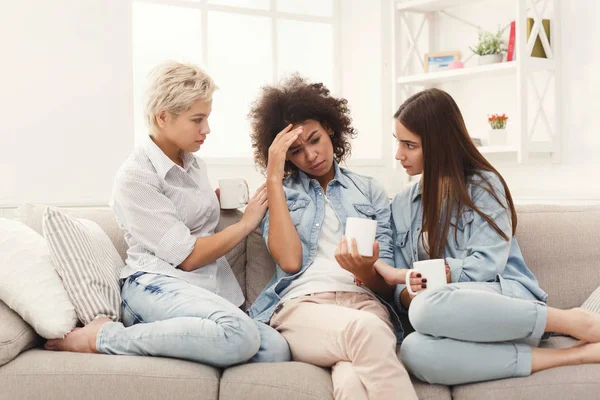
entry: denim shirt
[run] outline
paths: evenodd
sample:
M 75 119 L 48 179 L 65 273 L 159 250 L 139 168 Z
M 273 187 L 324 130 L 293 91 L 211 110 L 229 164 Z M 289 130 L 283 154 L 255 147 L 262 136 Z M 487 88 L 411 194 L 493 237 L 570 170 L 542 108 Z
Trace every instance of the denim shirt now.
M 280 294 L 312 264 L 317 252 L 318 242 L 325 214 L 326 207 L 323 190 L 316 179 L 310 179 L 302 170 L 283 179 L 283 185 L 289 212 L 301 242 L 302 252 L 302 263 L 299 271 L 291 274 L 285 272 L 277 265 L 275 274 L 248 311 L 251 317 L 267 324 L 280 301 Z M 381 186 L 373 178 L 360 175 L 339 167 L 334 161 L 335 174 L 334 179 L 328 184 L 326 192 L 332 206 L 342 223 L 341 230 L 345 231 L 346 217 L 370 218 L 377 221 L 376 239 L 380 246 L 379 258 L 393 266 L 393 252 L 392 231 L 390 227 L 390 209 L 388 197 Z M 380 299 L 389 310 L 398 339 L 403 336 L 400 323 L 392 305 Z M 267 211 L 261 225 L 264 241 L 268 243 L 270 213 Z
M 511 239 L 507 241 L 497 233 L 491 225 L 476 212 L 467 207 L 457 219 L 456 213 L 452 217 L 445 250 L 445 259 L 450 268 L 452 282 L 500 282 L 503 293 L 518 299 L 525 289 L 542 302 L 547 302 L 547 295 L 539 286 L 536 278 L 526 265 L 516 239 L 512 234 L 512 225 L 510 213 L 489 192 L 484 189 L 487 185 L 480 186 L 481 178 L 475 175 L 468 187 L 470 197 L 477 208 L 493 220 L 504 233 Z M 392 227 L 395 245 L 394 250 L 395 268 L 412 268 L 413 262 L 418 261 L 418 242 L 422 227 L 422 215 L 421 184 L 417 183 L 410 188 L 398 194 L 392 202 Z M 505 201 L 504 187 L 496 174 L 489 172 L 482 172 L 491 185 L 500 200 Z M 399 301 L 399 295 L 406 285 L 397 285 L 393 301 L 400 311 L 406 311 Z

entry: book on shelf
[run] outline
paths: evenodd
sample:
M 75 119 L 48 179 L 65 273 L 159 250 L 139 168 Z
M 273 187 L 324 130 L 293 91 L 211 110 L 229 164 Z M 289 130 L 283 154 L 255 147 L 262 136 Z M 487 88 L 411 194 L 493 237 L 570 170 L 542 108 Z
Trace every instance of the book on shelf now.
M 510 25 L 509 37 L 507 49 L 507 56 L 506 61 L 508 62 L 513 61 L 516 59 L 516 55 L 514 51 L 515 49 L 515 42 L 516 26 L 516 22 L 512 21 Z

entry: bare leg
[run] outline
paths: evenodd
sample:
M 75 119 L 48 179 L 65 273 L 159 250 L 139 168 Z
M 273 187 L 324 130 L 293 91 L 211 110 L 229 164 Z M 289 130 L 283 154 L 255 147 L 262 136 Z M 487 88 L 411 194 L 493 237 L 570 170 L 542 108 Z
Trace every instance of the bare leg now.
M 562 310 L 550 307 L 547 307 L 547 318 L 545 332 L 557 332 L 567 334 L 583 341 L 591 343 L 600 342 L 600 315 L 579 308 L 575 308 L 567 310 Z
M 61 351 L 67 351 L 85 353 L 99 353 L 96 349 L 96 337 L 101 327 L 106 323 L 112 321 L 108 318 L 104 317 L 96 319 L 84 327 L 75 329 L 66 335 L 65 339 L 52 339 L 47 341 L 44 347 L 48 350 Z
M 559 366 L 574 365 L 596 363 L 600 363 L 600 343 L 595 343 L 585 344 L 577 343 L 573 348 L 562 349 L 532 348 L 532 372 L 539 371 Z

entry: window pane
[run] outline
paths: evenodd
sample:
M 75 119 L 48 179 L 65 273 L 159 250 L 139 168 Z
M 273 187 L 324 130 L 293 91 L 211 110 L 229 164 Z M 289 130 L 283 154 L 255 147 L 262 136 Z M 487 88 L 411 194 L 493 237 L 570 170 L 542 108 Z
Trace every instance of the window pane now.
M 214 5 L 232 6 L 237 7 L 267 10 L 270 8 L 270 0 L 209 0 L 208 3 Z
M 332 91 L 337 90 L 333 86 L 334 63 L 333 58 L 334 54 L 333 43 L 333 28 L 331 24 L 327 24 L 286 20 L 279 20 L 278 25 L 278 72 L 279 78 L 289 76 L 292 72 L 297 72 L 313 81 L 322 82 Z
M 162 5 L 133 2 L 133 56 L 134 112 L 134 123 L 136 143 L 148 133 L 148 129 L 144 116 L 144 99 L 147 83 L 148 73 L 158 64 L 169 59 L 179 61 L 200 64 L 202 59 L 201 42 L 201 11 L 195 9 Z
M 247 118 L 249 107 L 258 94 L 261 86 L 271 83 L 273 78 L 271 42 L 271 23 L 269 18 L 217 12 L 208 12 L 208 70 L 219 88 L 214 94 L 213 111 L 210 118 L 211 134 L 199 155 L 205 157 L 252 157 L 252 151 L 250 137 L 250 127 Z
M 331 17 L 333 14 L 333 0 L 277 0 L 277 11 L 310 15 L 316 16 Z

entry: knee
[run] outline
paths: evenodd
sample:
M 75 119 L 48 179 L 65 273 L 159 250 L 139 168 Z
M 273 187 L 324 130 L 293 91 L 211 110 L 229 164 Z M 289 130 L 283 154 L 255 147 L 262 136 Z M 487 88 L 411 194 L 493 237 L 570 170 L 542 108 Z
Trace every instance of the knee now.
M 439 355 L 436 350 L 435 339 L 414 331 L 403 340 L 400 350 L 400 358 L 406 369 L 414 376 L 422 381 L 430 383 L 442 383 L 444 371 L 448 371 L 446 368 L 440 365 Z M 438 375 L 441 371 L 441 376 Z
M 353 320 L 349 324 L 346 331 L 352 335 L 358 335 L 373 340 L 383 341 L 387 339 L 395 346 L 396 340 L 394 335 L 390 328 L 377 316 L 371 313 L 363 311 Z
M 260 348 L 251 361 L 254 362 L 286 362 L 291 360 L 291 354 L 289 346 L 285 338 L 281 334 L 271 327 L 265 325 L 266 329 L 259 329 L 260 335 Z
M 444 299 L 448 292 L 443 289 L 437 289 L 435 290 L 428 290 L 421 293 L 412 300 L 409 310 L 409 319 L 411 324 L 416 331 L 424 334 L 435 335 L 436 326 L 442 318 L 446 318 L 446 313 L 444 303 L 445 303 Z
M 236 319 L 236 323 L 232 324 L 225 328 L 225 334 L 229 349 L 225 353 L 219 363 L 224 367 L 245 362 L 252 358 L 258 351 L 260 347 L 260 335 L 258 329 L 253 321 L 248 317 L 244 315 Z

